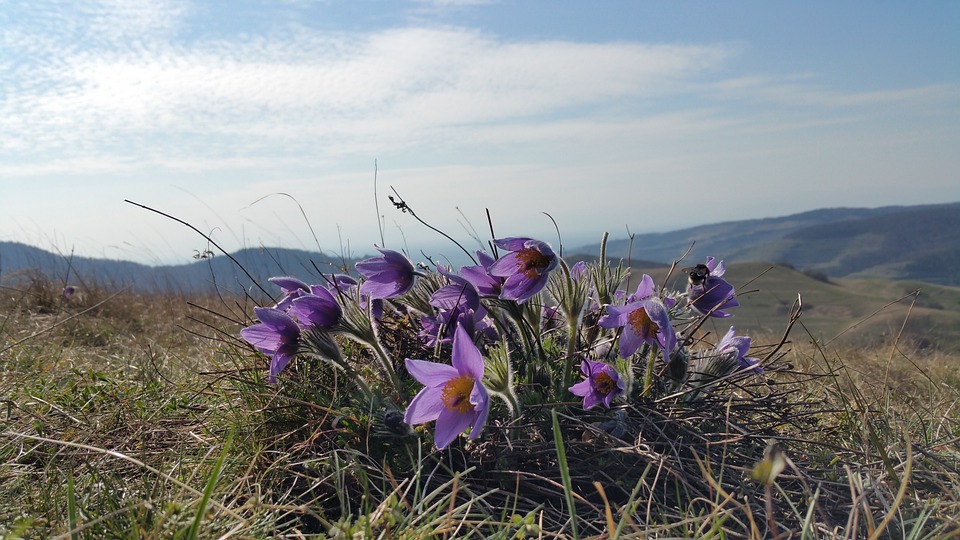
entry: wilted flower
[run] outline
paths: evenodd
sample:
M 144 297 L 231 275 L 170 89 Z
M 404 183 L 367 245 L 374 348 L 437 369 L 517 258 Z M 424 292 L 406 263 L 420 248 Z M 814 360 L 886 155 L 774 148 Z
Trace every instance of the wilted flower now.
M 422 360 L 406 359 L 406 367 L 409 373 L 425 387 L 413 398 L 404 415 L 404 422 L 414 425 L 436 420 L 435 445 L 442 450 L 459 434 L 470 428 L 470 439 L 476 439 L 484 427 L 489 410 L 489 399 L 487 390 L 482 383 L 484 372 L 484 360 L 465 329 L 458 327 L 453 341 L 452 366 Z
M 625 391 L 625 385 L 614 368 L 606 363 L 587 360 L 582 360 L 581 370 L 588 378 L 570 387 L 569 391 L 578 396 L 583 397 L 583 409 L 589 409 L 601 403 L 608 408 L 613 400 Z
M 607 314 L 598 321 L 599 326 L 610 329 L 623 327 L 619 348 L 621 357 L 626 358 L 635 353 L 644 342 L 651 345 L 660 344 L 666 362 L 676 345 L 676 334 L 670 322 L 668 311 L 664 304 L 652 292 L 652 279 L 648 275 L 644 275 L 635 295 L 631 296 L 631 302 L 624 306 L 607 306 Z
M 416 273 L 413 264 L 401 253 L 396 251 L 378 247 L 377 249 L 382 253 L 382 257 L 374 257 L 356 263 L 355 267 L 360 274 L 366 278 L 360 289 L 360 293 L 374 300 L 401 296 L 412 288 Z
M 556 255 L 547 243 L 529 238 L 507 238 L 494 241 L 496 245 L 512 252 L 503 256 L 490 266 L 489 275 L 506 278 L 501 291 L 500 298 L 508 300 L 515 300 L 521 303 L 526 301 L 535 295 L 546 285 L 549 274 L 558 264 Z
M 725 318 L 733 315 L 721 310 L 739 306 L 739 303 L 735 296 L 734 287 L 721 277 L 725 272 L 725 266 L 722 260 L 716 263 L 715 258 L 711 256 L 706 258 L 706 264 L 698 264 L 689 274 L 687 293 L 689 303 L 699 312 L 705 314 L 710 313 L 711 316 Z
M 745 370 L 752 368 L 757 372 L 763 372 L 762 367 L 758 365 L 761 360 L 745 356 L 749 350 L 751 342 L 751 338 L 747 336 L 735 336 L 735 329 L 732 325 L 726 334 L 716 346 L 716 353 L 719 355 L 729 355 L 734 358 L 739 362 L 740 369 Z
M 276 377 L 286 366 L 297 352 L 301 333 L 300 328 L 297 324 L 286 312 L 273 308 L 256 307 L 254 310 L 260 322 L 241 330 L 240 334 L 243 339 L 255 347 L 260 352 L 270 357 L 269 382 L 276 382 Z

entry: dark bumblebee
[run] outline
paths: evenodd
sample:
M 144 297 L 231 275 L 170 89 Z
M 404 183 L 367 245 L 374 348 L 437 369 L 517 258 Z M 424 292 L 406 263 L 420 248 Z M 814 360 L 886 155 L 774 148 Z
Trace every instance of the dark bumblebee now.
M 710 270 L 708 266 L 704 264 L 697 264 L 695 267 L 687 268 L 683 270 L 688 272 L 688 276 L 687 293 L 690 300 L 692 301 L 698 298 L 705 293 L 706 284 L 710 276 Z
M 710 271 L 707 265 L 703 264 L 698 264 L 689 270 L 688 279 L 689 286 L 701 286 L 707 279 L 710 275 Z

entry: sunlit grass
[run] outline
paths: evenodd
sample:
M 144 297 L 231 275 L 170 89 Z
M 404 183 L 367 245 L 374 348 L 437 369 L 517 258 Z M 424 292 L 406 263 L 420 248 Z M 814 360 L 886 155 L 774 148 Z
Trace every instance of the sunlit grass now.
M 960 534 L 960 380 L 954 355 L 913 350 L 908 342 L 867 348 L 819 347 L 798 328 L 786 353 L 763 379 L 734 392 L 738 400 L 710 399 L 697 406 L 669 400 L 623 406 L 631 436 L 617 440 L 597 426 L 611 417 L 557 406 L 530 411 L 517 422 L 499 421 L 474 445 L 457 444 L 441 453 L 416 432 L 389 432 L 377 407 L 358 398 L 343 374 L 324 363 L 297 362 L 278 386 L 265 383 L 265 361 L 249 353 L 235 338 L 252 306 L 241 300 L 138 295 L 103 289 L 88 290 L 81 301 L 63 301 L 56 284 L 40 280 L 0 292 L 0 532 L 4 538 L 136 538 L 295 537 L 314 534 L 335 537 L 407 538 L 640 537 L 755 538 L 942 538 Z M 752 480 L 755 466 L 782 459 L 782 472 Z M 392 348 L 414 347 L 398 334 Z M 776 343 L 774 337 L 754 336 L 756 345 Z M 369 354 L 345 343 L 344 354 Z

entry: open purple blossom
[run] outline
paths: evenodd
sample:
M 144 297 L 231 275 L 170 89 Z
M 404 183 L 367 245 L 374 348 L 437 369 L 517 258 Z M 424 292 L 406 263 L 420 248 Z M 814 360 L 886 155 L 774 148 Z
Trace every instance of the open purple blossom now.
M 296 322 L 284 311 L 274 308 L 257 307 L 253 309 L 260 322 L 241 330 L 240 334 L 243 339 L 252 345 L 261 353 L 271 358 L 268 382 L 276 382 L 276 377 L 289 363 L 297 352 L 299 346 L 301 331 Z
M 301 294 L 292 300 L 290 311 L 297 319 L 303 327 L 318 327 L 326 329 L 330 328 L 337 323 L 342 315 L 342 309 L 333 296 L 327 289 L 320 287 L 314 287 L 312 293 Z
M 652 286 L 652 279 L 645 274 L 633 301 L 623 306 L 607 305 L 607 314 L 598 321 L 599 326 L 610 329 L 623 327 L 623 332 L 620 338 L 619 349 L 621 357 L 626 358 L 635 353 L 643 343 L 660 346 L 666 362 L 676 345 L 677 337 L 671 324 L 666 306 L 654 295 L 645 295 L 647 288 Z M 641 299 L 636 298 L 643 295 Z
M 536 295 L 546 284 L 550 273 L 558 264 L 556 255 L 547 243 L 529 238 L 507 238 L 493 241 L 497 246 L 512 252 L 503 256 L 490 266 L 489 275 L 506 278 L 501 291 L 500 298 L 508 300 L 515 300 L 521 304 Z
M 569 391 L 575 395 L 583 397 L 583 409 L 589 409 L 602 403 L 606 408 L 610 407 L 613 400 L 624 393 L 626 387 L 624 382 L 614 368 L 606 363 L 587 360 L 582 360 L 581 371 L 588 378 L 570 387 Z
M 436 420 L 435 443 L 438 449 L 443 449 L 461 433 L 470 428 L 470 439 L 478 438 L 485 424 L 489 411 L 489 399 L 487 390 L 482 383 L 484 372 L 484 359 L 464 328 L 458 327 L 453 342 L 452 365 L 407 358 L 405 362 L 408 372 L 425 387 L 413 398 L 404 415 L 404 422 L 411 425 L 425 423 Z
M 656 296 L 656 287 L 652 278 L 648 274 L 643 274 L 641 281 L 638 285 L 636 292 L 627 297 L 626 303 L 631 303 Z M 675 298 L 668 297 L 661 299 L 668 310 L 675 306 L 677 302 Z M 622 298 L 624 295 L 624 291 L 618 290 L 615 294 L 615 298 Z
M 373 300 L 398 297 L 410 290 L 414 283 L 416 272 L 413 265 L 406 256 L 396 251 L 377 247 L 383 256 L 370 258 L 356 263 L 355 267 L 360 274 L 366 278 L 360 288 L 360 292 Z
M 748 357 L 746 355 L 749 350 L 751 342 L 751 338 L 747 336 L 739 336 L 735 335 L 735 329 L 732 325 L 726 334 L 716 346 L 716 354 L 721 355 L 730 355 L 739 361 L 739 366 L 741 370 L 747 370 L 752 368 L 756 373 L 763 373 L 763 368 L 759 365 L 760 359 Z
M 688 301 L 692 307 L 702 314 L 709 314 L 714 317 L 725 318 L 733 315 L 722 310 L 739 306 L 739 302 L 735 296 L 734 287 L 722 278 L 726 268 L 723 261 L 716 262 L 715 258 L 711 256 L 706 259 L 706 264 L 699 264 L 689 272 L 687 291 Z
M 68 285 L 63 288 L 62 295 L 65 300 L 72 300 L 77 294 L 77 288 L 72 285 Z

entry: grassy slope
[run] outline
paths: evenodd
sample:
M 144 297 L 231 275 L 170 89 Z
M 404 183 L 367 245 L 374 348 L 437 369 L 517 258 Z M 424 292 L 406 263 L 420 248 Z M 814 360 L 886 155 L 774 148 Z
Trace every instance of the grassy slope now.
M 903 327 L 902 342 L 922 348 L 935 346 L 947 352 L 960 353 L 960 288 L 909 281 L 874 279 L 832 279 L 825 283 L 790 268 L 764 263 L 729 264 L 726 277 L 739 291 L 741 306 L 732 311 L 736 316 L 726 320 L 711 320 L 707 325 L 722 334 L 731 323 L 744 332 L 763 335 L 779 335 L 786 323 L 791 306 L 799 294 L 803 301 L 802 327 L 794 339 L 804 339 L 803 329 L 822 343 L 835 341 L 855 345 L 881 345 L 895 339 Z M 670 281 L 672 286 L 679 287 L 686 276 L 678 275 Z M 656 271 L 650 273 L 662 281 L 665 272 Z

